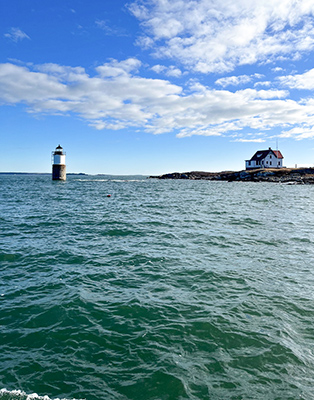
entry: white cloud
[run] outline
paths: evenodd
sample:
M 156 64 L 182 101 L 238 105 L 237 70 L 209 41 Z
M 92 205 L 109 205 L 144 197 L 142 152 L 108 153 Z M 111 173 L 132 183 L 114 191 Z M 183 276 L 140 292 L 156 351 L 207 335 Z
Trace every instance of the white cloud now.
M 82 80 L 88 78 L 88 76 L 85 72 L 84 68 L 80 67 L 75 67 L 61 66 L 56 64 L 50 63 L 39 65 L 34 67 L 35 70 L 48 75 L 56 78 L 60 81 L 68 82 Z
M 180 77 L 182 74 L 181 70 L 178 68 L 174 66 L 166 67 L 167 66 L 157 64 L 151 68 L 153 71 L 159 74 L 165 74 L 166 76 L 173 77 Z
M 158 64 L 156 65 L 155 65 L 150 69 L 152 70 L 158 74 L 161 74 L 162 73 L 167 69 L 166 66 Z
M 129 58 L 129 59 L 119 62 L 117 60 L 113 60 L 109 63 L 103 65 L 96 68 L 97 72 L 104 78 L 109 77 L 115 77 L 125 75 L 123 76 L 128 76 L 130 72 L 135 71 L 137 71 L 141 65 L 141 62 L 137 59 L 133 58 Z
M 254 96 L 257 98 L 265 99 L 280 98 L 285 98 L 287 97 L 289 93 L 287 91 L 281 90 L 258 90 L 256 94 Z M 255 93 L 255 90 L 254 91 Z
M 255 139 L 246 139 L 240 138 L 238 139 L 233 140 L 233 142 L 249 143 L 253 142 L 251 143 L 263 143 L 267 140 L 259 138 Z
M 129 127 L 135 127 L 155 134 L 167 132 L 175 132 L 179 138 L 195 135 L 212 136 L 235 136 L 241 140 L 256 139 L 250 134 L 244 134 L 248 130 L 272 134 L 272 128 L 283 129 L 282 136 L 300 139 L 314 136 L 314 100 L 298 102 L 287 98 L 288 92 L 281 90 L 264 90 L 248 89 L 232 92 L 225 90 L 212 90 L 192 81 L 187 94 L 179 85 L 171 84 L 168 80 L 143 78 L 135 74 L 142 65 L 137 59 L 132 58 L 122 61 L 112 60 L 104 65 L 97 67 L 93 76 L 89 75 L 81 66 L 76 68 L 51 64 L 23 67 L 12 63 L 0 64 L 0 102 L 12 105 L 22 103 L 27 106 L 29 112 L 41 114 L 75 114 L 97 129 L 121 129 Z
M 238 65 L 251 64 L 258 62 L 267 62 L 285 57 L 296 60 L 302 52 L 312 51 L 314 44 L 314 25 L 313 21 L 314 3 L 308 0 L 261 0 L 257 1 L 235 0 L 136 0 L 128 7 L 134 16 L 141 21 L 144 33 L 137 44 L 147 43 L 145 47 L 153 48 L 156 56 L 179 60 L 184 65 L 196 71 L 204 73 L 230 71 Z
M 237 86 L 239 85 L 248 83 L 252 81 L 252 79 L 250 76 L 246 75 L 242 75 L 240 76 L 236 76 L 224 77 L 217 80 L 216 80 L 215 84 L 223 87 L 232 86 Z
M 211 129 L 201 129 L 203 128 L 199 129 L 192 130 L 186 129 L 182 129 L 177 135 L 178 138 L 190 137 L 195 135 L 200 136 L 222 136 L 221 130 L 213 128 Z
M 139 46 L 143 49 L 148 49 L 153 47 L 154 43 L 154 42 L 151 38 L 142 36 L 136 39 L 135 44 Z
M 279 137 L 284 138 L 292 138 L 299 141 L 300 140 L 305 139 L 314 138 L 314 126 L 310 126 L 305 123 L 300 126 L 291 129 L 286 131 L 283 131 L 279 136 Z
M 256 73 L 252 75 L 244 75 L 236 76 L 224 77 L 217 80 L 216 80 L 215 84 L 219 85 L 223 87 L 232 86 L 236 86 L 245 84 L 251 82 L 254 78 L 259 79 L 260 79 L 265 76 L 260 74 Z
M 66 85 L 60 83 L 56 77 L 40 72 L 31 72 L 28 68 L 14 65 L 9 63 L 5 64 L 0 64 L 0 99 L 5 102 L 11 103 L 11 104 L 23 102 L 30 104 L 38 103 L 48 98 L 52 98 L 65 97 L 67 89 Z
M 5 37 L 15 42 L 22 41 L 20 40 L 26 39 L 30 39 L 30 37 L 24 32 L 18 28 L 16 28 L 12 27 L 9 31 L 8 33 L 4 34 Z
M 288 87 L 292 89 L 300 89 L 313 90 L 314 88 L 314 69 L 311 69 L 303 74 L 283 76 L 278 78 L 279 82 L 284 86 Z
M 271 86 L 271 81 L 262 81 L 254 83 L 254 87 L 262 86 L 266 86 L 267 87 Z
M 170 66 L 166 73 L 167 76 L 172 77 L 179 77 L 183 74 L 182 73 L 180 69 L 174 66 Z
M 276 67 L 271 70 L 274 72 L 282 72 L 283 70 L 284 69 L 280 67 Z
M 115 26 L 113 26 L 109 20 L 96 20 L 96 26 L 104 31 L 106 35 L 111 36 L 125 36 L 127 35 L 125 30 L 122 28 Z

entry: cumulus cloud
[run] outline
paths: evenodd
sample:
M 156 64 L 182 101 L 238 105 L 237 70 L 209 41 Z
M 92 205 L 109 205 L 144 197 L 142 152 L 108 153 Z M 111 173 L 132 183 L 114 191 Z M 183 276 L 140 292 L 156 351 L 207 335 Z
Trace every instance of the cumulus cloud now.
M 283 70 L 283 68 L 281 67 L 276 67 L 271 70 L 276 73 L 278 72 L 282 72 Z
M 223 87 L 232 86 L 237 86 L 243 84 L 245 84 L 251 82 L 252 78 L 250 76 L 246 75 L 242 75 L 240 76 L 233 76 L 221 78 L 217 80 L 216 80 L 215 84 Z
M 104 78 L 123 76 L 127 76 L 132 72 L 136 72 L 141 65 L 141 63 L 138 59 L 134 58 L 130 58 L 123 61 L 119 62 L 118 61 L 113 59 L 110 63 L 107 63 L 103 65 L 96 68 L 97 72 Z
M 174 66 L 166 67 L 167 66 L 156 64 L 158 65 L 154 65 L 151 69 L 155 72 L 159 74 L 165 74 L 166 76 L 173 77 L 180 77 L 182 74 L 181 70 L 178 68 Z
M 314 69 L 312 69 L 302 74 L 283 76 L 278 78 L 279 82 L 284 86 L 288 87 L 292 89 L 300 89 L 313 90 L 314 88 Z
M 252 81 L 254 77 L 259 79 L 264 76 L 258 74 L 254 74 L 252 75 L 246 75 L 234 76 L 219 78 L 221 79 L 216 80 L 215 84 L 223 87 L 232 86 L 236 86 L 246 84 Z
M 284 138 L 292 138 L 299 141 L 303 139 L 314 138 L 314 127 L 304 123 L 299 126 L 282 132 L 279 136 L 279 137 Z
M 264 86 L 268 87 L 272 85 L 271 81 L 262 81 L 254 83 L 254 87 L 263 86 Z
M 314 25 L 313 21 L 314 3 L 307 0 L 261 0 L 257 1 L 235 0 L 136 0 L 129 5 L 129 9 L 141 22 L 144 34 L 138 39 L 138 44 L 153 49 L 154 56 L 176 59 L 192 70 L 204 73 L 232 71 L 238 65 L 252 64 L 258 62 L 269 62 L 284 57 L 297 60 L 301 53 L 311 51 L 314 46 Z
M 12 27 L 9 31 L 8 33 L 4 34 L 5 37 L 13 41 L 13 42 L 17 42 L 22 40 L 25 39 L 30 39 L 30 37 L 24 32 L 20 29 L 18 28 Z
M 246 130 L 255 131 L 260 142 L 259 131 L 267 132 L 274 128 L 282 129 L 283 137 L 293 137 L 297 139 L 314 137 L 314 100 L 310 100 L 297 102 L 288 98 L 288 93 L 284 90 L 268 90 L 246 89 L 233 92 L 226 90 L 213 90 L 197 83 L 191 84 L 188 91 L 163 79 L 148 79 L 137 75 L 141 65 L 140 61 L 134 58 L 121 61 L 113 60 L 96 68 L 94 74 L 90 75 L 81 66 L 76 68 L 54 64 L 47 64 L 31 66 L 23 66 L 10 63 L 0 64 L 0 102 L 7 104 L 25 104 L 29 112 L 44 114 L 75 114 L 97 129 L 123 129 L 129 127 L 135 127 L 154 134 L 173 132 L 179 137 L 186 137 L 194 135 L 211 136 L 229 136 L 240 140 L 255 139 L 252 135 L 245 134 Z
M 162 73 L 167 69 L 166 66 L 158 64 L 156 65 L 154 65 L 151 69 L 158 74 Z

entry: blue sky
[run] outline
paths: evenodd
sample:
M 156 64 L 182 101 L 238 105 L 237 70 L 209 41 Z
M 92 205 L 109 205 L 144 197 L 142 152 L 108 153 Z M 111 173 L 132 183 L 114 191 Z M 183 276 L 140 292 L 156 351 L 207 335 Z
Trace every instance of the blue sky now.
M 279 147 L 284 156 L 285 166 L 314 166 L 314 3 L 309 0 L 223 0 L 101 0 L 0 0 L 0 128 L 1 146 L 0 171 L 47 172 L 51 170 L 51 152 L 60 143 L 67 153 L 67 171 L 74 172 L 120 174 L 160 174 L 165 172 L 200 170 L 211 171 L 244 169 L 244 159 L 249 159 L 256 150 Z

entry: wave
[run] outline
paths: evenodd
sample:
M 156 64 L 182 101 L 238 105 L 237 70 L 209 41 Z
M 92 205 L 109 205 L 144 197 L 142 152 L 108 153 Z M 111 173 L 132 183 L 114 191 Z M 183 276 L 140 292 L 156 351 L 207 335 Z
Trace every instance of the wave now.
M 72 179 L 78 182 L 116 182 L 120 183 L 127 182 L 146 182 L 146 180 L 144 179 L 125 179 L 123 178 L 119 179 L 104 178 L 100 179 Z
M 0 390 L 0 399 L 3 400 L 52 400 L 48 395 L 43 395 L 43 396 L 36 394 L 38 393 L 27 394 L 23 391 L 19 390 L 11 390 L 11 391 L 4 388 Z M 64 399 L 54 398 L 53 400 L 67 400 L 69 399 Z M 70 400 L 79 400 L 73 398 Z M 84 399 L 79 399 L 82 400 Z

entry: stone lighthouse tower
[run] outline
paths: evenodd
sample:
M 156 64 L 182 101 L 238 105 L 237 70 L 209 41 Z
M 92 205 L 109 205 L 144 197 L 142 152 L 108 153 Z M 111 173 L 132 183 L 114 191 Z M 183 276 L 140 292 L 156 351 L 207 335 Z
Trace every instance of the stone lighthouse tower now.
M 52 180 L 66 180 L 66 170 L 65 157 L 66 153 L 64 152 L 62 147 L 59 144 L 58 147 L 56 147 L 55 151 L 52 152 L 53 163 L 52 168 Z

